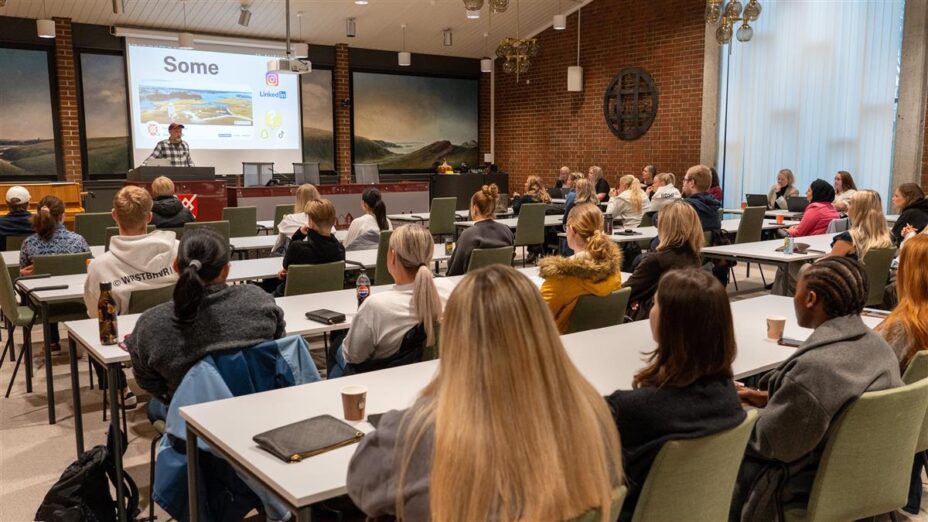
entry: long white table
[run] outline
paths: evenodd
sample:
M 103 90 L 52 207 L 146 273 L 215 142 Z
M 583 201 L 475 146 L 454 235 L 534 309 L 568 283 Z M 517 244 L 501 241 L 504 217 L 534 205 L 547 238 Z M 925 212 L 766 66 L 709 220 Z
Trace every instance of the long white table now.
M 648 227 L 641 227 L 630 229 L 637 234 L 631 235 L 623 235 L 614 233 L 623 229 L 617 227 L 609 238 L 616 243 L 633 242 L 645 240 L 649 241 L 658 236 L 657 227 L 652 226 Z M 763 221 L 762 230 L 766 231 L 787 228 L 797 224 L 799 222 L 786 220 L 783 224 L 778 224 L 775 219 Z M 729 219 L 721 221 L 721 227 L 723 231 L 730 233 L 737 233 L 741 220 L 740 219 Z M 564 236 L 564 233 L 559 233 L 558 236 Z
M 544 225 L 545 227 L 560 226 L 563 222 L 563 215 L 545 215 Z M 512 229 L 516 229 L 518 224 L 518 218 L 497 219 L 496 221 L 501 224 L 505 225 Z M 477 221 L 461 221 L 455 223 L 456 227 L 465 228 L 473 226 Z
M 765 217 L 770 218 L 775 218 L 780 215 L 784 216 L 785 219 L 797 220 L 801 218 L 804 212 L 792 212 L 787 210 L 777 209 L 765 211 Z M 727 214 L 744 214 L 744 209 L 740 208 L 723 208 L 720 212 Z
M 429 361 L 417 364 L 186 407 L 179 411 L 188 424 L 188 445 L 200 438 L 241 472 L 255 479 L 285 503 L 297 516 L 297 520 L 307 520 L 308 505 L 345 493 L 348 463 L 356 448 L 352 445 L 309 458 L 295 464 L 285 463 L 257 447 L 251 437 L 264 431 L 318 415 L 329 414 L 338 418 L 342 416 L 339 388 L 351 384 L 362 384 L 368 388 L 366 412 L 375 413 L 408 407 L 434 375 L 440 361 Z M 654 348 L 648 322 L 641 321 L 622 325 L 563 336 L 562 341 L 574 364 L 600 393 L 607 394 L 617 389 L 629 389 L 635 372 L 644 366 L 644 354 Z M 804 340 L 811 332 L 796 325 L 791 298 L 765 296 L 733 303 L 734 325 L 738 349 L 733 371 L 738 379 L 775 367 L 796 350 L 765 340 L 767 314 L 776 314 L 788 317 L 785 336 Z M 364 421 L 355 424 L 361 431 L 368 432 L 374 428 Z M 872 328 L 880 320 L 865 316 L 864 321 Z
M 387 218 L 392 221 L 422 223 L 430 221 L 430 212 L 415 212 L 417 213 L 395 214 L 388 214 Z M 457 220 L 467 220 L 469 217 L 469 210 L 458 210 L 454 212 Z M 498 214 L 499 215 L 512 215 L 512 208 L 510 207 L 507 212 Z
M 809 250 L 803 253 L 786 254 L 775 250 L 784 245 L 784 239 L 778 239 L 756 242 L 702 248 L 701 254 L 706 257 L 736 259 L 741 259 L 746 261 L 777 265 L 784 268 L 791 263 L 813 261 L 828 254 L 831 250 L 831 244 L 836 234 L 821 234 L 823 235 L 807 236 L 794 238 L 796 243 L 804 243 L 809 245 Z
M 230 244 L 234 252 L 241 252 L 253 250 L 264 250 L 273 248 L 278 239 L 278 235 L 269 234 L 271 235 L 260 235 L 230 238 Z M 338 241 L 343 242 L 347 236 L 347 230 L 337 230 L 334 235 Z

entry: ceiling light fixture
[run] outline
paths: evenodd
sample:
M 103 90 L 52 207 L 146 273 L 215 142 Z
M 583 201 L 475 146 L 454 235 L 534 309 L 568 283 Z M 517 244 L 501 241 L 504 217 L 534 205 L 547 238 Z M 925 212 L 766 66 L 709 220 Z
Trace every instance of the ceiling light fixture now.
M 484 4 L 484 0 L 464 0 L 465 12 L 467 19 L 480 19 L 480 12 Z
M 113 12 L 115 15 L 119 15 L 124 14 L 125 8 L 125 0 L 112 0 Z M 4 2 L 0 1 L 0 6 L 1 8 Z
M 183 49 L 194 49 L 194 34 L 187 32 L 186 4 L 186 0 L 181 0 L 183 6 L 183 10 L 184 32 L 178 33 L 178 48 Z
M 403 44 L 402 51 L 398 53 L 398 66 L 411 66 L 411 53 L 406 51 L 406 31 L 407 25 L 402 23 L 403 40 Z
M 567 90 L 570 92 L 582 92 L 583 88 L 583 69 L 580 65 L 580 15 L 581 9 L 578 9 L 577 14 L 577 22 L 578 26 L 577 31 L 577 65 L 568 67 L 567 76 Z
M 520 1 L 516 1 L 517 20 L 516 37 L 507 37 L 502 40 L 496 51 L 496 56 L 505 60 L 502 66 L 502 71 L 508 74 L 515 73 L 518 83 L 519 79 L 519 75 L 527 72 L 530 66 L 530 59 L 536 56 L 539 50 L 536 38 L 520 39 Z
M 47 16 L 47 9 L 45 0 L 43 0 L 43 10 L 45 18 L 36 20 L 37 30 L 37 35 L 41 38 L 55 38 L 56 33 L 54 20 L 48 19 Z
M 354 3 L 361 6 L 368 5 L 369 1 L 367 0 L 354 0 Z
M 250 0 L 241 0 L 240 12 L 238 22 L 239 26 L 248 27 L 252 14 L 250 10 Z
M 453 45 L 453 36 L 451 28 L 447 28 L 442 30 L 443 42 L 443 46 L 449 47 Z
M 561 5 L 560 0 L 558 0 L 557 4 L 557 8 L 558 14 L 553 15 L 553 21 L 552 28 L 555 30 L 565 30 L 567 23 L 567 16 L 561 13 Z
M 346 21 L 346 37 L 350 37 L 352 38 L 356 36 L 356 23 L 354 17 L 349 17 Z
M 737 39 L 741 42 L 747 42 L 751 40 L 754 32 L 749 22 L 755 22 L 763 9 L 757 0 L 749 0 L 742 10 L 742 3 L 738 0 L 730 0 L 727 5 L 723 5 L 725 0 L 707 0 L 705 18 L 708 25 L 718 24 L 721 20 L 721 24 L 716 31 L 716 41 L 722 45 L 730 43 L 733 35 L 733 27 L 735 23 L 742 22 L 736 33 Z
M 487 43 L 488 33 L 485 32 L 483 35 L 484 39 L 484 58 L 481 59 L 480 64 L 482 73 L 488 73 L 492 72 L 493 68 L 493 62 L 492 58 L 488 57 L 487 48 Z
M 489 0 L 489 4 L 492 12 L 500 13 L 505 12 L 508 8 L 509 4 L 509 0 Z

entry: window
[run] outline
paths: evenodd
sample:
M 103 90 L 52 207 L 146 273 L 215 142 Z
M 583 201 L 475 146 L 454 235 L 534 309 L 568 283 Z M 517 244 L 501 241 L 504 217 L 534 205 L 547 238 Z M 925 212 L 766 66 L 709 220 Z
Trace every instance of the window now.
M 331 70 L 315 69 L 311 73 L 300 76 L 301 86 L 303 149 L 303 162 L 319 162 L 321 171 L 334 172 L 335 145 L 334 140 L 334 120 L 332 78 Z
M 80 53 L 80 65 L 82 100 L 85 171 L 89 177 L 124 177 L 130 166 L 130 142 L 128 126 L 125 67 L 122 55 L 86 53 Z
M 0 179 L 57 179 L 59 170 L 54 115 L 51 92 L 50 67 L 50 56 L 49 51 L 11 48 L 0 48 L 0 102 Z

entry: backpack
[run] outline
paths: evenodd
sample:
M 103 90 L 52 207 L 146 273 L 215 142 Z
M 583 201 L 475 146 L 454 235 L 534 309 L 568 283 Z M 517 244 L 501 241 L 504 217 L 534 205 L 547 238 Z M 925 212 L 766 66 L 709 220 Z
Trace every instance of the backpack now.
M 35 515 L 35 521 L 76 522 L 105 522 L 116 521 L 118 517 L 117 504 L 110 491 L 110 486 L 116 484 L 115 465 L 106 447 L 98 445 L 80 455 L 78 460 L 69 465 L 45 496 Z M 139 494 L 138 488 L 128 473 L 123 473 L 125 494 L 127 503 L 126 513 L 130 521 L 138 516 Z

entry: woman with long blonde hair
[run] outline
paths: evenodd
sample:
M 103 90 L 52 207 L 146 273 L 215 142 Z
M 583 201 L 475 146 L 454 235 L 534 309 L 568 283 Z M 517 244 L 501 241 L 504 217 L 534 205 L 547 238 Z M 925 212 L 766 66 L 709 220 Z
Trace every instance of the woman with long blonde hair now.
M 353 501 L 370 517 L 391 516 L 407 520 L 473 521 L 484 520 L 568 520 L 596 508 L 602 521 L 615 520 L 610 508 L 612 491 L 622 484 L 621 451 L 614 420 L 603 398 L 572 364 L 538 290 L 528 278 L 509 267 L 496 265 L 468 274 L 455 289 L 447 303 L 441 333 L 440 371 L 409 410 L 386 412 L 376 430 L 363 438 L 348 468 L 347 489 Z
M 903 372 L 918 351 L 928 349 L 928 270 L 924 269 L 928 261 L 928 234 L 917 234 L 906 241 L 899 257 L 899 267 L 896 278 L 896 288 L 898 303 L 891 313 L 876 329 L 893 348 L 899 359 Z
M 524 187 L 524 191 L 521 195 L 517 193 L 513 195 L 512 207 L 515 214 L 518 215 L 522 205 L 534 203 L 543 203 L 547 204 L 552 201 L 540 177 L 533 175 L 527 178 Z
M 607 207 L 606 213 L 612 215 L 613 219 L 621 220 L 625 228 L 637 228 L 640 224 L 643 214 L 648 211 L 649 203 L 648 196 L 641 186 L 640 182 L 634 175 L 626 175 L 619 179 L 619 188 L 613 191 Z
M 893 245 L 882 209 L 881 199 L 878 193 L 870 189 L 858 191 L 848 202 L 848 215 L 851 226 L 849 230 L 835 237 L 830 255 L 841 256 L 856 256 L 862 263 L 869 249 L 878 248 L 891 248 Z

